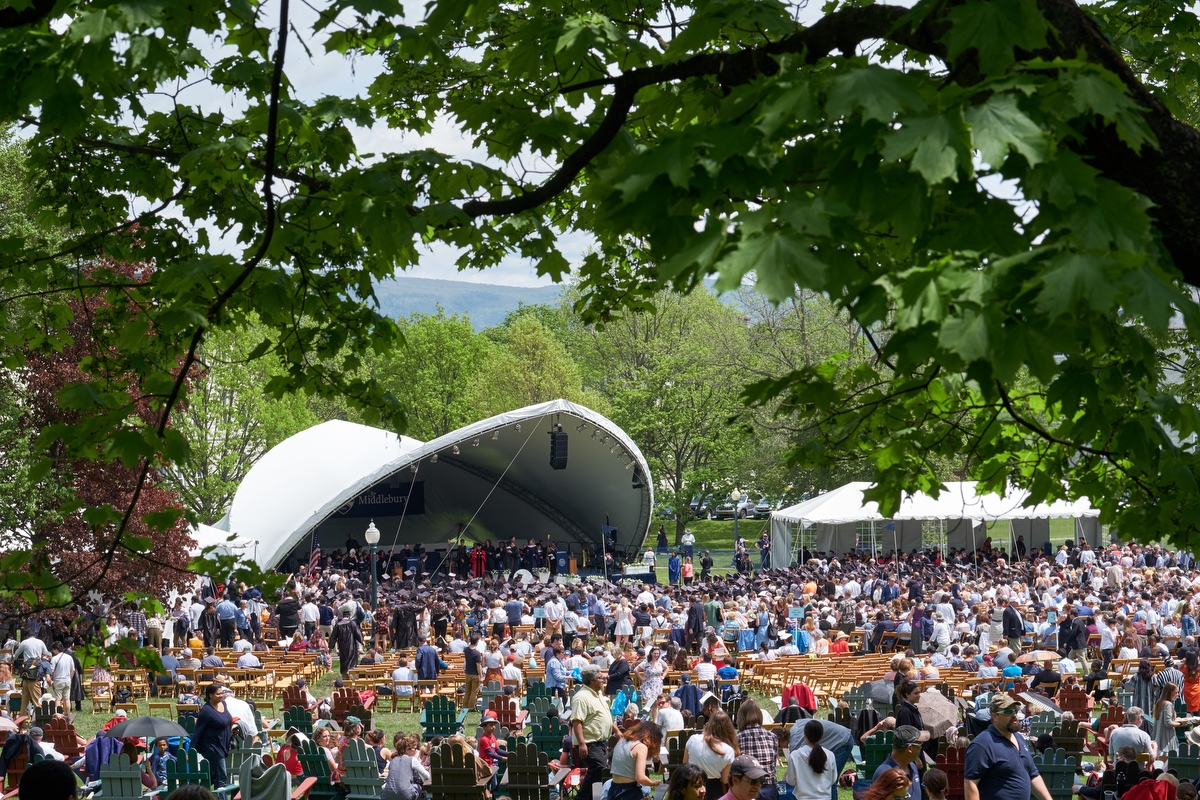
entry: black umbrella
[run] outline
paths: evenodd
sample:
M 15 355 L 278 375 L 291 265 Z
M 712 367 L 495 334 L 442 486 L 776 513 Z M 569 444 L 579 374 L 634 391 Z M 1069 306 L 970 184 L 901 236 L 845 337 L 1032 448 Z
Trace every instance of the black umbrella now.
M 861 689 L 865 697 L 872 700 L 877 704 L 891 705 L 894 701 L 894 686 L 891 681 L 881 680 L 877 680 L 862 684 Z
M 108 731 L 109 735 L 116 738 L 145 738 L 151 740 L 161 737 L 186 737 L 190 736 L 189 732 L 175 721 L 168 719 L 146 716 L 128 719 L 116 725 Z

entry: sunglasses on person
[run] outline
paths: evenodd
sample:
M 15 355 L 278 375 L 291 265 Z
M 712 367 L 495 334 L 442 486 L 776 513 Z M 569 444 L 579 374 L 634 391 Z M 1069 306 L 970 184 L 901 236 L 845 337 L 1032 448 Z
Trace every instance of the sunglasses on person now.
M 993 712 L 994 713 L 1000 715 L 1011 716 L 1016 713 L 1016 707 L 1010 707 L 1005 709 Z

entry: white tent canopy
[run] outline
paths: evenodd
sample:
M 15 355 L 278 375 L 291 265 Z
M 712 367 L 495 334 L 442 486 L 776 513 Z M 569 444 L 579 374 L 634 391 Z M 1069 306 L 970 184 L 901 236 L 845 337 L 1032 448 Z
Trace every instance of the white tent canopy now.
M 815 552 L 842 552 L 853 550 L 857 542 L 858 522 L 873 523 L 882 534 L 882 544 L 885 549 L 909 550 L 922 547 L 923 521 L 937 521 L 949 547 L 973 547 L 988 535 L 974 530 L 983 523 L 999 520 L 1011 520 L 1013 536 L 1023 535 L 1028 546 L 1037 547 L 1049 539 L 1049 518 L 1075 518 L 1078 533 L 1094 545 L 1099 545 L 1098 511 L 1085 499 L 1027 505 L 1028 491 L 1015 489 L 1003 496 L 992 493 L 978 495 L 976 482 L 948 482 L 936 498 L 921 492 L 906 494 L 902 499 L 900 509 L 890 518 L 883 517 L 874 501 L 865 501 L 864 493 L 872 484 L 855 481 L 795 505 L 772 513 L 771 526 L 773 563 L 789 563 L 794 552 L 792 532 L 816 526 L 813 548 Z
M 326 552 L 343 547 L 351 535 L 360 542 L 371 519 L 382 533 L 379 548 L 421 543 L 432 551 L 465 532 L 467 540 L 548 539 L 575 552 L 600 545 L 602 525 L 615 526 L 617 546 L 641 545 L 650 523 L 653 495 L 648 465 L 638 448 L 620 428 L 597 412 L 562 399 L 510 411 L 469 425 L 426 443 L 371 427 L 336 420 L 317 425 L 287 439 L 262 456 L 240 484 L 227 515 L 214 525 L 213 540 L 234 533 L 238 542 L 252 542 L 257 562 L 275 568 L 301 547 L 305 558 L 315 535 Z M 551 469 L 548 456 L 551 425 L 557 423 L 568 437 L 569 449 L 566 469 Z

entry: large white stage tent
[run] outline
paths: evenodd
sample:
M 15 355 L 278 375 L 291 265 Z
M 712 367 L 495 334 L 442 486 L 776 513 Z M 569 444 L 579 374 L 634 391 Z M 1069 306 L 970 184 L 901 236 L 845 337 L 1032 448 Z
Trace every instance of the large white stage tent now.
M 240 483 L 227 515 L 212 525 L 200 525 L 193 533 L 198 551 L 208 546 L 250 559 L 267 568 L 293 568 L 307 560 L 315 542 L 326 552 L 344 547 L 352 535 L 361 543 L 369 521 L 383 533 L 378 547 L 385 553 L 404 544 L 419 544 L 439 562 L 450 542 L 461 537 L 467 541 L 538 540 L 575 555 L 597 556 L 607 530 L 617 548 L 627 551 L 641 546 L 652 518 L 653 486 L 647 462 L 635 443 L 614 423 L 588 408 L 561 399 L 515 410 L 476 422 L 425 443 L 380 429 L 333 419 L 292 436 L 263 455 Z
M 864 492 L 872 485 L 866 482 L 853 482 L 819 495 L 799 504 L 773 512 L 771 519 L 772 564 L 792 564 L 803 540 L 811 551 L 842 554 L 858 548 L 860 529 L 869 530 L 871 542 L 883 550 L 902 550 L 906 552 L 924 547 L 925 522 L 937 522 L 936 531 L 947 548 L 974 549 L 988 537 L 985 523 L 1000 520 L 1010 520 L 1012 541 L 1003 544 L 1011 554 L 1017 536 L 1022 535 L 1028 548 L 1041 547 L 1050 537 L 1049 519 L 1054 518 L 1075 519 L 1075 536 L 1084 538 L 1095 547 L 1100 546 L 1099 512 L 1086 499 L 1027 505 L 1028 492 L 1014 489 L 1004 496 L 992 493 L 977 495 L 975 482 L 948 482 L 937 498 L 920 492 L 904 495 L 899 511 L 889 519 L 882 516 L 876 503 L 865 501 Z

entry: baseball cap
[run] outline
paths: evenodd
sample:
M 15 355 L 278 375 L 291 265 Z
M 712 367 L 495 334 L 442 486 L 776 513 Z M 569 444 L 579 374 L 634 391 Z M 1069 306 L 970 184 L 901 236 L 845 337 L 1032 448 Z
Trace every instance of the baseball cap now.
M 896 728 L 893 735 L 893 743 L 905 746 L 924 742 L 930 740 L 930 732 L 918 729 L 914 726 L 906 725 L 901 725 Z
M 120 718 L 127 718 L 127 714 L 125 710 L 121 709 L 117 709 L 113 717 Z
M 42 728 L 35 726 L 29 729 L 30 736 L 37 737 L 42 737 L 44 734 Z
M 989 704 L 990 712 L 997 713 L 1022 705 L 1019 702 L 1006 694 L 996 693 L 991 698 Z
M 740 775 L 755 780 L 765 777 L 768 773 L 760 764 L 756 759 L 748 755 L 741 755 L 734 759 L 730 767 L 730 776 Z

